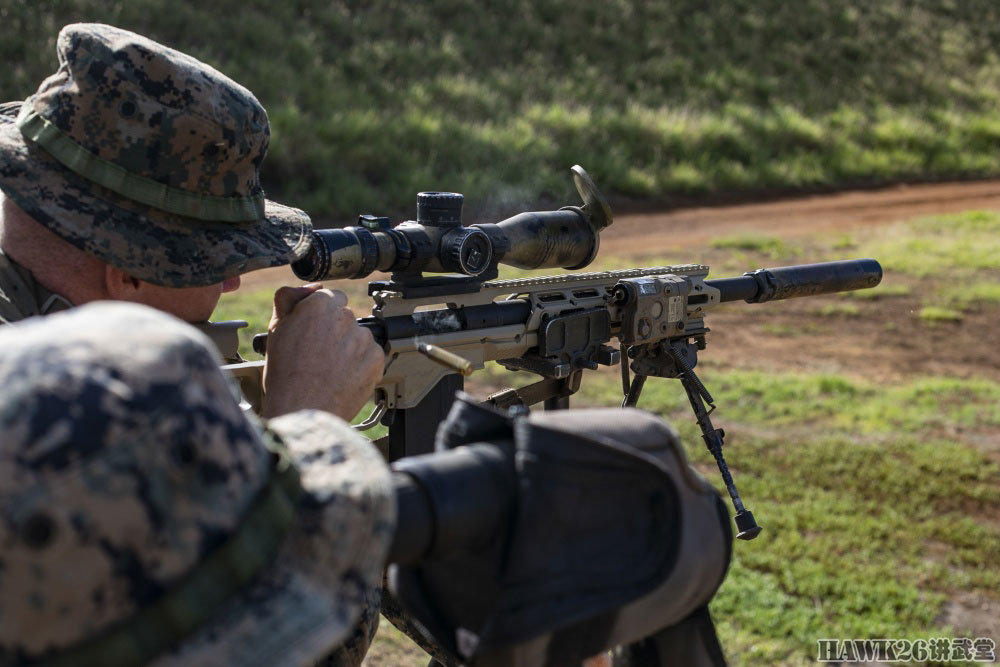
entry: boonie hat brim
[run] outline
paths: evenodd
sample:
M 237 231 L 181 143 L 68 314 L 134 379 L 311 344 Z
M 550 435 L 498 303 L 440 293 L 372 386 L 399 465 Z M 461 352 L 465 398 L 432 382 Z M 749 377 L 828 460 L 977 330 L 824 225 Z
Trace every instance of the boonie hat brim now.
M 397 518 L 390 470 L 374 445 L 332 414 L 306 410 L 262 422 L 242 411 L 208 338 L 174 317 L 132 303 L 100 302 L 0 327 L 0 501 L 0 538 L 4 567 L 0 569 L 0 654 L 56 665 L 149 663 L 165 667 L 224 665 L 296 667 L 325 657 L 351 635 L 363 613 L 377 611 L 383 569 Z
M 270 420 L 268 426 L 287 446 L 298 467 L 306 498 L 300 506 L 298 523 L 291 530 L 274 561 L 253 586 L 230 600 L 210 624 L 183 642 L 180 648 L 153 661 L 155 667 L 205 667 L 228 664 L 255 667 L 312 664 L 342 643 L 367 606 L 378 603 L 366 597 L 379 590 L 384 557 L 388 550 L 395 513 L 394 496 L 386 465 L 373 446 L 338 418 L 320 411 L 303 411 Z M 345 480 L 355 480 L 355 495 L 345 495 Z
M 210 222 L 182 217 L 140 204 L 96 184 L 65 167 L 41 148 L 24 138 L 15 124 L 22 102 L 0 104 L 0 189 L 32 218 L 78 248 L 144 281 L 168 287 L 194 287 L 214 284 L 248 271 L 287 264 L 303 256 L 309 247 L 310 218 L 303 211 L 266 200 L 264 219 L 247 222 Z

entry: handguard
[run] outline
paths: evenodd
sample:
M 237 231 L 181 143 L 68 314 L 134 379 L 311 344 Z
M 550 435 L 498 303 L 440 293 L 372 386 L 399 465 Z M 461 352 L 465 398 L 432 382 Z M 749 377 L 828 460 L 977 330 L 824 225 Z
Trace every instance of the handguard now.
M 428 634 L 468 664 L 533 666 L 572 664 L 618 645 L 631 644 L 680 623 L 704 607 L 724 578 L 731 552 L 732 534 L 725 506 L 709 484 L 688 466 L 674 431 L 654 415 L 630 408 L 557 411 L 514 417 L 477 405 L 462 394 L 438 433 L 437 450 L 469 451 L 480 463 L 480 484 L 470 475 L 456 488 L 457 475 L 432 470 L 434 456 L 405 458 L 394 465 L 396 472 L 410 476 L 437 517 L 435 537 L 421 547 L 423 554 L 390 568 L 390 587 Z M 474 494 L 476 487 L 505 497 L 505 510 L 485 518 L 472 540 L 457 539 L 453 524 L 469 524 L 458 507 L 456 495 Z

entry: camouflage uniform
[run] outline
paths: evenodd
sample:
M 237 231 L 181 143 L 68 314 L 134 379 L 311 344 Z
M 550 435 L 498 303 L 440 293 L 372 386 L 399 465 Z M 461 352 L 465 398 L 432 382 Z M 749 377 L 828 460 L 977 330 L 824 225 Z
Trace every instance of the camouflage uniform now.
M 0 329 L 0 560 L 0 665 L 15 665 L 45 659 L 61 665 L 95 664 L 216 665 L 302 665 L 317 659 L 347 636 L 379 581 L 396 519 L 389 471 L 374 447 L 335 416 L 307 410 L 270 421 L 265 429 L 241 412 L 206 338 L 174 318 L 137 305 L 101 303 Z
M 287 264 L 306 253 L 311 224 L 306 213 L 265 199 L 258 173 L 269 143 L 269 127 L 265 110 L 248 90 L 202 62 L 131 32 L 100 24 L 75 24 L 64 27 L 57 40 L 58 68 L 27 101 L 0 104 L 0 189 L 30 217 L 71 244 L 134 277 L 165 287 L 193 287 L 212 284 L 254 269 Z M 42 287 L 28 271 L 0 253 L 0 324 L 68 308 L 70 303 Z M 378 585 L 365 589 L 366 610 L 350 644 L 335 658 L 345 664 L 359 663 L 377 627 Z
M 7 324 L 29 317 L 57 312 L 71 308 L 72 304 L 62 296 L 53 293 L 36 281 L 31 272 L 17 264 L 0 251 L 0 324 Z

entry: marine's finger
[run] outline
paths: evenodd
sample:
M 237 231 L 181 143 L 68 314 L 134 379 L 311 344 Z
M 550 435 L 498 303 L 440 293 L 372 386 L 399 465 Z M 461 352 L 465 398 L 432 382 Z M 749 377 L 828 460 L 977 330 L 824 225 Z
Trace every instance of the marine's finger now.
M 338 290 L 328 289 L 321 289 L 317 291 L 330 295 L 332 303 L 335 307 L 346 307 L 348 302 L 348 296 L 343 292 Z
M 318 283 L 311 283 L 300 287 L 291 287 L 287 286 L 279 288 L 275 293 L 274 298 L 274 309 L 273 313 L 275 318 L 281 318 L 286 316 L 294 309 L 295 305 L 310 295 L 322 289 L 322 284 Z

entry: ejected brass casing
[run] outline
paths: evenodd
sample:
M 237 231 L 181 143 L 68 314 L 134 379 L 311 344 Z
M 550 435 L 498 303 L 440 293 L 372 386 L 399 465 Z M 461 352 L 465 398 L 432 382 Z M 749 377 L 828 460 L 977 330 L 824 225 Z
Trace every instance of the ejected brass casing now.
M 464 376 L 470 376 L 474 370 L 473 363 L 460 356 L 435 345 L 425 343 L 421 343 L 417 345 L 417 350 L 431 359 L 445 366 L 455 370 Z

